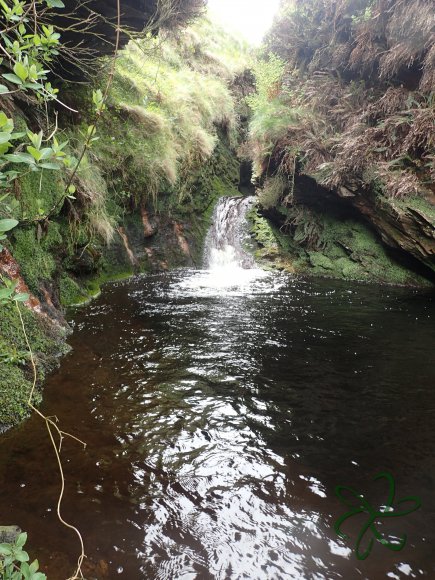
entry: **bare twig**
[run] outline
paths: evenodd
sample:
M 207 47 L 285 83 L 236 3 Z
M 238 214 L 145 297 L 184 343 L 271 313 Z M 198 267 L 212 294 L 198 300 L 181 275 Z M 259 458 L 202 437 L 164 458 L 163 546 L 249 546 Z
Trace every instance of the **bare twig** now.
M 79 539 L 81 550 L 77 563 L 77 567 L 73 575 L 69 580 L 79 580 L 84 578 L 82 572 L 81 568 L 85 555 L 83 538 L 78 528 L 69 523 L 62 517 L 61 508 L 65 490 L 65 477 L 60 452 L 61 444 L 64 438 L 70 438 L 78 442 L 86 449 L 86 443 L 75 436 L 60 429 L 57 424 L 57 418 L 52 418 L 45 415 L 33 405 L 33 399 L 36 388 L 38 375 L 34 354 L 29 340 L 20 307 L 17 301 L 16 306 L 18 313 L 24 338 L 28 349 L 32 367 L 33 380 L 27 403 L 31 410 L 41 418 L 45 422 L 56 458 L 58 466 L 61 483 L 61 487 L 57 504 L 57 514 L 60 522 L 66 527 L 74 531 Z M 59 449 L 56 443 L 53 432 L 59 437 Z

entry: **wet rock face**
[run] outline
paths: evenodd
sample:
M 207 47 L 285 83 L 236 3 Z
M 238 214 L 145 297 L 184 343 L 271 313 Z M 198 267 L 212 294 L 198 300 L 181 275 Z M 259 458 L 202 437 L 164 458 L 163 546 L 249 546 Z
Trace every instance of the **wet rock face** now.
M 16 282 L 16 292 L 29 294 L 29 298 L 25 303 L 26 307 L 30 310 L 46 319 L 51 323 L 62 326 L 67 326 L 66 322 L 54 289 L 52 285 L 48 282 L 41 284 L 40 290 L 42 302 L 31 292 L 23 277 L 18 263 L 6 247 L 0 254 L 0 273 L 12 281 Z
M 92 0 L 88 3 L 84 3 L 77 0 L 64 0 L 65 8 L 56 13 L 53 19 L 55 24 L 71 22 L 67 14 L 73 14 L 74 18 L 90 24 L 87 31 L 83 25 L 78 31 L 71 30 L 63 32 L 62 37 L 63 42 L 73 45 L 80 39 L 84 48 L 96 51 L 98 56 L 112 53 L 116 38 L 117 6 L 117 0 Z M 121 0 L 121 27 L 133 31 L 139 32 L 143 30 L 146 23 L 151 20 L 157 9 L 158 0 Z M 121 45 L 128 43 L 128 36 L 123 32 L 120 37 Z
M 144 232 L 144 238 L 149 238 L 156 234 L 158 228 L 156 222 L 150 217 L 150 213 L 144 208 L 141 208 L 141 214 Z
M 41 304 L 38 298 L 31 293 L 20 272 L 20 268 L 17 262 L 7 248 L 4 248 L 2 252 L 0 252 L 0 273 L 4 275 L 9 279 L 17 283 L 16 290 L 19 293 L 24 293 L 29 294 L 29 298 L 26 302 L 26 306 L 39 314 L 42 314 Z
M 240 172 L 239 191 L 246 195 L 254 195 L 255 191 L 255 187 L 252 182 L 253 169 L 252 168 L 252 162 L 244 160 L 240 165 Z
M 435 281 L 435 224 L 424 211 L 407 205 L 405 201 L 400 208 L 390 203 L 375 204 L 366 198 L 357 198 L 354 203 L 360 211 L 373 225 L 379 233 L 384 243 L 393 249 L 398 249 L 408 254 L 427 268 L 428 274 Z

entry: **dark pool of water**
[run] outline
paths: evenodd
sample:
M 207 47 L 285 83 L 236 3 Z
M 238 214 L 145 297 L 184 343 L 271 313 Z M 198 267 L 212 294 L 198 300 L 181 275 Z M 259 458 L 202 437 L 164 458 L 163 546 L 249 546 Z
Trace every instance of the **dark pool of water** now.
M 239 289 L 213 288 L 202 273 L 182 272 L 144 277 L 105 288 L 103 295 L 89 306 L 70 315 L 75 331 L 70 341 L 73 349 L 47 383 L 44 412 L 58 416 L 64 429 L 72 431 L 89 444 L 85 451 L 72 442 L 65 442 L 63 452 L 67 480 L 64 513 L 84 534 L 87 555 L 86 578 L 165 579 L 326 579 L 435 577 L 435 432 L 434 301 L 430 293 L 326 281 L 299 281 L 277 276 L 256 280 Z M 79 548 L 76 537 L 57 522 L 55 511 L 58 482 L 55 463 L 44 428 L 36 418 L 0 438 L 0 524 L 17 524 L 29 532 L 29 545 L 51 580 L 65 579 L 73 570 Z M 368 558 L 360 562 L 354 552 L 356 537 L 368 516 L 353 516 L 343 527 L 351 539 L 341 540 L 334 531 L 334 521 L 348 509 L 335 497 L 335 485 L 352 486 L 376 506 L 387 504 L 387 480 L 372 481 L 379 472 L 388 470 L 396 480 L 396 502 L 407 495 L 419 495 L 423 507 L 408 516 L 378 521 L 378 529 L 390 540 L 407 533 L 405 549 L 395 553 L 376 541 Z M 362 543 L 368 545 L 370 530 Z

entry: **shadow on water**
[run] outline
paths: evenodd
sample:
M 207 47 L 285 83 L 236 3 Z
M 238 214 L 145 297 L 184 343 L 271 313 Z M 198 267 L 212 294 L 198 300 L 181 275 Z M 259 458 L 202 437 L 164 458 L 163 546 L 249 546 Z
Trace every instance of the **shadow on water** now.
M 58 416 L 64 428 L 80 435 L 89 445 L 85 452 L 71 442 L 65 443 L 67 485 L 64 514 L 80 528 L 86 540 L 88 578 L 168 579 L 183 578 L 336 578 L 435 577 L 434 429 L 435 395 L 433 296 L 423 292 L 326 281 L 305 281 L 251 271 L 239 285 L 226 284 L 217 272 L 179 271 L 171 274 L 146 276 L 108 287 L 98 301 L 71 315 L 75 331 L 71 339 L 73 350 L 47 382 L 44 411 Z M 56 468 L 44 429 L 33 419 L 2 438 L 0 452 L 1 522 L 16 523 L 29 532 L 31 549 L 39 558 L 50 579 L 63 579 L 71 572 L 78 549 L 75 537 L 57 523 L 55 512 L 57 487 Z M 352 538 L 344 541 L 334 533 L 333 523 L 346 510 L 333 493 L 336 485 L 348 485 L 371 498 L 373 505 L 386 504 L 386 482 L 371 482 L 376 473 L 390 470 L 397 482 L 397 498 L 419 494 L 423 508 L 408 516 L 381 523 L 379 529 L 389 537 L 408 533 L 408 542 L 402 552 L 392 552 L 377 542 L 366 561 L 359 561 L 352 550 L 363 520 L 354 517 L 343 528 Z

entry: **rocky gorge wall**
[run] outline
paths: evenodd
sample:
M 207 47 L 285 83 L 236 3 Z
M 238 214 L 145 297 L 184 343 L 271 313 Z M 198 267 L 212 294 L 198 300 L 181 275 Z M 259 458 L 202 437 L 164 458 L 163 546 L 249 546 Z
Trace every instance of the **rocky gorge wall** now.
M 284 3 L 266 40 L 264 60 L 256 66 L 256 92 L 251 99 L 253 114 L 246 154 L 252 160 L 257 181 L 261 213 L 277 231 L 274 251 L 268 251 L 273 260 L 282 252 L 281 263 L 297 272 L 319 275 L 413 285 L 427 284 L 435 280 L 435 199 L 434 195 L 435 123 L 434 91 L 435 87 L 434 36 L 435 13 L 433 2 L 426 0 L 351 0 L 318 2 L 298 0 Z

